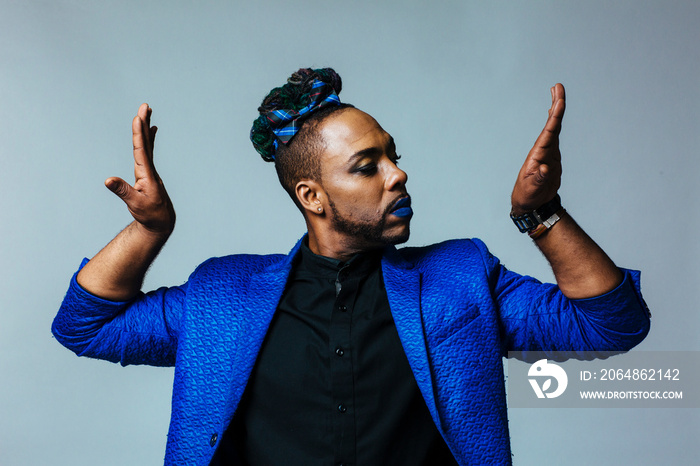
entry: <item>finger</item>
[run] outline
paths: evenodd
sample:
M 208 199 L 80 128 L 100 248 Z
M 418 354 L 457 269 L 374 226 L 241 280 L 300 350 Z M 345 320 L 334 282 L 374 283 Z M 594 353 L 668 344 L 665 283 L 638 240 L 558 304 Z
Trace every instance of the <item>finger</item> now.
M 154 180 L 159 179 L 153 164 L 153 152 L 148 149 L 144 131 L 144 127 L 140 117 L 136 116 L 132 123 L 133 140 L 134 150 L 134 186 L 145 180 Z
M 553 88 L 553 100 L 554 104 L 553 107 L 559 106 L 559 112 L 560 110 L 559 118 L 562 118 L 565 110 L 566 103 L 565 88 L 561 83 L 557 83 Z
M 150 122 L 151 109 L 147 103 L 142 103 L 139 107 L 138 111 L 137 112 L 137 116 L 139 116 L 145 124 L 149 124 Z
M 132 196 L 135 190 L 125 181 L 118 177 L 109 177 L 105 182 L 105 186 L 111 191 L 124 201 L 128 206 L 129 200 Z
M 559 106 L 564 102 L 559 100 L 552 111 L 543 129 L 539 135 L 529 155 L 535 162 L 542 163 L 551 160 L 559 160 L 560 156 L 558 149 L 559 143 L 559 134 L 561 130 L 561 114 Z
M 561 126 L 565 110 L 565 99 L 557 99 L 553 107 L 549 118 L 545 127 L 549 131 L 551 131 L 558 135 L 561 130 Z
M 153 126 L 149 128 L 150 139 L 151 143 L 151 159 L 153 159 L 153 149 L 154 147 L 156 134 L 158 129 L 156 126 Z
M 555 90 L 555 86 L 554 86 L 550 88 L 551 100 L 550 112 L 553 107 L 554 107 L 556 101 Z
M 543 130 L 541 136 L 546 136 L 545 133 L 553 133 L 553 135 L 558 136 L 561 130 L 561 126 L 566 104 L 565 105 L 564 90 L 562 84 L 558 84 L 551 88 L 552 99 L 552 105 L 548 113 L 548 119 Z
M 153 141 L 151 138 L 151 113 L 153 113 L 153 109 L 146 103 L 146 117 L 141 119 L 143 127 L 143 133 L 145 138 L 146 144 L 146 152 L 151 159 L 153 159 Z
M 148 159 L 145 146 L 146 144 L 141 117 L 137 114 L 132 121 L 132 140 L 135 163 L 139 166 L 146 166 L 148 163 Z
M 563 110 L 560 106 L 562 105 L 562 101 L 558 101 L 553 109 L 550 110 L 548 118 L 543 129 L 535 142 L 535 147 L 547 148 L 557 144 L 558 140 L 558 136 L 561 130 L 561 125 Z
M 152 150 L 152 142 L 150 136 L 150 119 L 152 110 L 147 103 L 142 103 L 138 110 L 137 115 L 141 119 L 142 132 L 144 136 L 144 146 L 149 157 Z
M 554 86 L 556 97 L 557 99 L 561 99 L 565 100 L 566 99 L 565 94 L 565 90 L 564 86 L 560 83 L 558 83 Z
M 139 116 L 145 121 L 148 119 L 149 110 L 150 106 L 146 103 L 142 103 L 139 107 L 137 114 Z
M 147 138 L 147 144 L 148 152 L 152 160 L 153 154 L 154 142 L 151 136 L 151 121 L 152 109 L 149 105 L 147 108 L 146 118 L 144 121 L 144 133 Z
M 540 164 L 535 174 L 534 179 L 535 184 L 540 186 L 546 184 L 550 170 L 549 166 L 546 164 Z

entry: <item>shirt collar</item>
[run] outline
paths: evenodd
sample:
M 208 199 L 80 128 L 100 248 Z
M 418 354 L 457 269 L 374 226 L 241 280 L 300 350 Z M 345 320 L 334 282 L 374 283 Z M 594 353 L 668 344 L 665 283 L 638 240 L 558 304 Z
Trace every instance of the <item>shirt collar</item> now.
M 338 273 L 342 270 L 349 275 L 367 275 L 373 270 L 380 266 L 381 258 L 381 250 L 376 250 L 355 254 L 349 261 L 343 261 L 315 254 L 308 248 L 307 241 L 302 241 L 299 257 L 299 261 L 296 265 L 296 273 L 298 273 L 336 277 Z

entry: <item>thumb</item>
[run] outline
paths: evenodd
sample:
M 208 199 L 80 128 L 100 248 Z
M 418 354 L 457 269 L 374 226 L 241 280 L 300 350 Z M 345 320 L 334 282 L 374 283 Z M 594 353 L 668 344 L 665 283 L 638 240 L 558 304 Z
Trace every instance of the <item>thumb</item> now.
M 111 191 L 124 201 L 128 203 L 127 201 L 131 194 L 133 189 L 127 182 L 122 179 L 118 177 L 109 177 L 105 182 L 105 186 Z
M 534 179 L 535 184 L 539 186 L 545 184 L 548 180 L 550 172 L 551 171 L 549 166 L 545 164 L 540 164 L 535 174 Z

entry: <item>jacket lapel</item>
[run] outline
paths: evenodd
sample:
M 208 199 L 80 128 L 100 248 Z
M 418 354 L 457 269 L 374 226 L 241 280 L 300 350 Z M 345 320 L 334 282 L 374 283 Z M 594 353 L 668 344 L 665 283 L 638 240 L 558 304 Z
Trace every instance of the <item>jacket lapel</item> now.
M 382 263 L 383 277 L 390 306 L 397 330 L 415 378 L 429 410 L 438 429 L 442 432 L 442 428 L 435 401 L 435 395 L 422 320 L 421 305 L 421 273 L 413 265 L 402 258 L 394 246 L 386 249 Z
M 392 315 L 401 341 L 414 376 L 437 428 L 442 432 L 442 428 L 435 400 L 435 394 L 421 313 L 421 274 L 413 265 L 402 258 L 394 246 L 386 248 L 382 262 L 383 277 Z M 284 259 L 268 267 L 261 272 L 252 275 L 245 298 L 241 304 L 245 312 L 238 313 L 239 319 L 242 318 L 248 322 L 239 322 L 236 349 L 231 366 L 232 396 L 229 400 L 227 418 L 231 417 L 242 395 L 271 321 L 284 291 L 294 258 L 299 250 L 303 237 Z
M 246 295 L 241 304 L 242 311 L 237 314 L 240 325 L 235 333 L 236 341 L 230 376 L 233 391 L 228 417 L 232 415 L 241 398 L 274 314 L 284 291 L 294 258 L 298 251 L 301 243 L 301 239 L 288 255 L 278 262 L 251 276 Z

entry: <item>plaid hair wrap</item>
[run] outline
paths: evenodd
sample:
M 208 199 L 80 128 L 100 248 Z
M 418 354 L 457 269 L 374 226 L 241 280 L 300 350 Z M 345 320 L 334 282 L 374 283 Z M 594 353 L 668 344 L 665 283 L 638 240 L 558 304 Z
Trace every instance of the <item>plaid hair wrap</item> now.
M 277 138 L 273 143 L 276 150 L 278 146 L 278 140 L 286 145 L 296 135 L 304 121 L 315 110 L 331 105 L 339 105 L 341 102 L 334 88 L 329 84 L 315 78 L 308 96 L 309 103 L 305 106 L 297 111 L 291 110 L 274 110 L 266 113 L 265 117 L 271 129 Z

